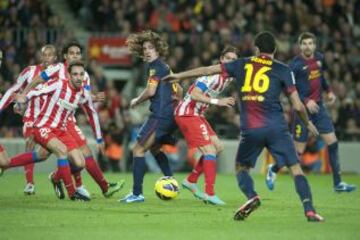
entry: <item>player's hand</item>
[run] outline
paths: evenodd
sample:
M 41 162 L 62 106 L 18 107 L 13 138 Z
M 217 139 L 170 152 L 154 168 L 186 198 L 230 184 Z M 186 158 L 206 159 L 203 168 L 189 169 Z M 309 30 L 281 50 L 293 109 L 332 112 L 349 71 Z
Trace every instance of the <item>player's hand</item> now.
M 309 100 L 306 104 L 307 109 L 308 109 L 311 114 L 317 113 L 319 110 L 319 105 L 313 100 Z
M 106 96 L 105 97 L 105 92 L 99 92 L 93 95 L 92 96 L 94 102 L 102 102 L 104 101 Z
M 35 144 L 36 144 L 34 140 L 34 136 L 32 134 L 31 136 L 25 139 L 26 145 L 25 144 L 26 148 L 26 151 L 30 151 L 34 150 Z
M 336 100 L 336 95 L 332 92 L 330 91 L 326 96 L 327 104 L 330 105 L 330 106 L 334 104 Z
M 21 103 L 26 103 L 27 101 L 26 96 L 23 94 L 15 94 L 15 97 L 14 97 L 16 101 L 16 102 Z
M 98 152 L 102 154 L 103 155 L 105 155 L 105 146 L 104 142 L 100 143 L 97 143 L 97 146 Z
M 307 128 L 313 135 L 314 136 L 316 137 L 319 136 L 319 133 L 317 129 L 314 124 L 310 121 L 309 120 L 307 127 Z
M 131 100 L 130 103 L 130 108 L 133 108 L 138 105 L 138 98 L 135 98 Z
M 235 105 L 235 98 L 231 97 L 227 97 L 225 98 L 219 99 L 219 101 L 217 105 L 219 106 L 232 107 Z
M 172 73 L 168 75 L 161 79 L 163 81 L 169 82 L 171 83 L 175 83 L 180 81 L 179 76 L 178 78 L 178 74 L 177 74 Z

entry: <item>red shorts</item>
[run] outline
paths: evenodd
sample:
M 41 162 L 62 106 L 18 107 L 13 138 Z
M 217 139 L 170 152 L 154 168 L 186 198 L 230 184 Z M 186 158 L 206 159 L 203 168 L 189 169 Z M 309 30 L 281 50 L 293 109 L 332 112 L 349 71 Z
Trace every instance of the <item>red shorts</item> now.
M 63 130 L 55 129 L 44 127 L 40 128 L 34 127 L 33 130 L 34 138 L 35 142 L 39 144 L 45 148 L 51 139 L 56 138 L 60 140 L 67 148 L 68 151 L 72 151 L 74 149 L 79 148 L 78 144 L 77 143 L 74 139 L 68 132 Z
M 33 133 L 33 128 L 34 130 L 33 123 L 34 122 L 27 121 L 29 122 L 24 122 L 23 129 L 23 135 L 25 139 L 30 137 Z
M 175 116 L 175 120 L 186 140 L 189 148 L 196 148 L 198 147 L 207 145 L 212 144 L 211 137 L 212 136 L 216 135 L 216 134 L 210 125 L 204 117 L 196 116 Z
M 80 128 L 72 121 L 68 121 L 67 126 L 67 131 L 72 137 L 79 147 L 83 147 L 83 146 L 87 145 L 87 142 L 85 137 Z

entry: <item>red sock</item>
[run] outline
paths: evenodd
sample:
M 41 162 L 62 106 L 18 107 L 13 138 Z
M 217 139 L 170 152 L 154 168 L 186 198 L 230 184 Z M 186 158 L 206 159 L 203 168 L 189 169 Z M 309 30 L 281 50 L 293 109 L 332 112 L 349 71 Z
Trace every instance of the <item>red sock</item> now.
M 72 175 L 74 179 L 76 188 L 81 187 L 83 185 L 82 182 L 81 171 L 75 171 L 77 172 L 72 172 Z
M 86 169 L 93 179 L 94 179 L 101 189 L 103 193 L 107 192 L 108 188 L 108 183 L 105 179 L 103 174 L 97 163 L 93 157 L 94 156 L 89 156 L 85 158 L 85 163 Z
M 34 165 L 36 164 L 32 163 L 24 166 L 26 181 L 27 183 L 34 184 L 33 175 L 34 169 Z
M 37 160 L 36 152 L 24 152 L 26 153 L 19 154 L 11 158 L 9 166 L 7 168 L 17 167 L 19 166 L 23 166 L 37 162 L 38 158 Z
M 198 161 L 190 174 L 188 175 L 187 180 L 192 183 L 196 183 L 197 182 L 200 175 L 202 174 L 203 170 L 203 156 L 201 156 L 201 157 Z
M 2 147 L 4 146 L 0 144 L 0 153 L 4 151 L 5 151 L 4 147 Z
M 72 181 L 71 172 L 68 160 L 66 159 L 59 159 L 57 160 L 58 166 L 58 173 L 63 181 L 69 197 L 71 197 L 75 192 L 75 188 Z
M 204 158 L 204 166 L 205 184 L 205 191 L 208 195 L 212 196 L 215 194 L 214 191 L 214 187 L 216 175 L 216 156 L 214 155 L 205 155 Z

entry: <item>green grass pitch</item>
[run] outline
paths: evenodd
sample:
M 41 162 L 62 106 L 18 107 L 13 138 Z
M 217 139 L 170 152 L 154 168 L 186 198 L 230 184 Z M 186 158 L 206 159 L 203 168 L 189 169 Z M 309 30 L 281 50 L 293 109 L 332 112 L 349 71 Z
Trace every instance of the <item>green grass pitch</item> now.
M 22 191 L 24 186 L 24 175 L 17 173 L 6 173 L 0 179 L 0 239 L 47 239 L 51 240 L 58 239 L 118 239 L 138 240 L 143 239 L 167 239 L 171 240 L 180 239 L 220 240 L 227 239 L 249 239 L 253 240 L 266 239 L 332 239 L 337 240 L 360 239 L 360 192 L 337 194 L 332 191 L 331 176 L 315 175 L 308 176 L 312 188 L 315 205 L 319 213 L 325 217 L 326 223 L 308 223 L 303 215 L 303 211 L 292 181 L 288 175 L 282 175 L 278 177 L 274 192 L 269 192 L 266 188 L 264 182 L 264 176 L 260 175 L 255 176 L 255 184 L 262 201 L 262 206 L 258 209 L 244 222 L 234 222 L 232 218 L 234 211 L 246 200 L 237 187 L 234 175 L 218 175 L 217 180 L 217 194 L 228 204 L 223 207 L 208 205 L 196 199 L 186 190 L 182 189 L 178 198 L 171 201 L 163 201 L 157 198 L 152 190 L 156 179 L 161 176 L 157 174 L 147 174 L 145 178 L 145 203 L 125 205 L 117 202 L 118 199 L 128 193 L 132 184 L 132 178 L 130 174 L 106 174 L 110 182 L 122 177 L 127 181 L 123 190 L 110 199 L 105 199 L 87 174 L 83 174 L 85 184 L 92 194 L 92 201 L 88 203 L 56 199 L 46 174 L 35 174 L 36 196 L 24 196 Z M 360 177 L 355 175 L 344 176 L 344 180 L 360 186 Z M 175 174 L 179 182 L 184 178 L 185 174 Z

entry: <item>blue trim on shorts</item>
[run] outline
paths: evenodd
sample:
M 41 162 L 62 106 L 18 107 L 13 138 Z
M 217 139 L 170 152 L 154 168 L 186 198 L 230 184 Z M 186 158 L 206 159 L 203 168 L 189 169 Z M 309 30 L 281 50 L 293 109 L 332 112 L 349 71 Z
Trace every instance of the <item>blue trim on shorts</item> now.
M 62 167 L 69 166 L 69 163 L 67 159 L 58 159 L 57 162 L 58 167 Z
M 217 157 L 216 159 L 216 155 L 207 154 L 209 155 L 204 155 L 203 160 L 206 161 L 216 161 Z

